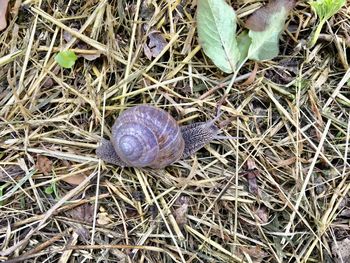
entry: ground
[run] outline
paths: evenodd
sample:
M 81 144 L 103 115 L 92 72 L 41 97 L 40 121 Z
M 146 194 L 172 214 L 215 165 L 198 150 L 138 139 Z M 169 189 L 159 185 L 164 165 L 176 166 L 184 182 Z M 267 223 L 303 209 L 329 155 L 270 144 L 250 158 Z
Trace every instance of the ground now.
M 315 46 L 309 48 L 307 43 L 318 19 L 306 3 L 297 3 L 288 18 L 280 40 L 280 54 L 272 60 L 261 62 L 248 61 L 239 72 L 234 84 L 224 96 L 233 75 L 221 72 L 206 56 L 198 43 L 195 19 L 196 1 L 96 1 L 22 1 L 9 1 L 6 27 L 0 34 L 0 262 L 289 262 L 347 262 L 349 241 L 350 189 L 349 143 L 350 139 L 350 72 L 348 61 L 350 40 L 349 1 L 337 14 L 327 21 Z M 97 158 L 95 151 L 102 137 L 109 138 L 113 122 L 122 110 L 143 103 L 152 104 L 169 112 L 180 125 L 209 120 L 222 113 L 217 123 L 223 135 L 240 138 L 215 140 L 192 156 L 160 170 L 152 169 L 122 168 L 102 162 Z M 241 26 L 253 11 L 260 7 L 264 1 L 231 1 Z M 56 63 L 55 56 L 63 49 L 73 50 L 78 57 L 72 69 L 64 69 Z

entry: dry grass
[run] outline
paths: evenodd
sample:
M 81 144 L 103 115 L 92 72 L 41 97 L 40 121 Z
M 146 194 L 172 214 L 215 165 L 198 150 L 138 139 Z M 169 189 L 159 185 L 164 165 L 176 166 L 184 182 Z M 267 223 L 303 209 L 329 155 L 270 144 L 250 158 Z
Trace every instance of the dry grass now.
M 260 63 L 256 76 L 249 85 L 242 85 L 254 69 L 254 62 L 249 62 L 244 66 L 232 88 L 227 89 L 232 77 L 221 73 L 203 54 L 197 42 L 194 19 L 195 5 L 188 1 L 27 1 L 9 15 L 9 26 L 0 36 L 0 262 L 159 262 L 330 262 L 340 256 L 331 254 L 336 241 L 349 237 L 350 142 L 350 71 L 347 58 L 349 46 L 349 4 L 324 27 L 319 43 L 310 51 L 304 45 L 316 21 L 307 4 L 299 3 L 292 13 L 282 38 L 280 56 L 272 61 Z M 122 109 L 143 103 L 152 104 L 171 112 L 181 124 L 213 118 L 226 90 L 229 95 L 223 100 L 221 122 L 224 134 L 242 137 L 246 139 L 215 141 L 190 159 L 181 161 L 163 170 L 120 168 L 102 163 L 96 158 L 95 151 L 102 135 L 108 138 L 112 122 Z M 161 32 L 168 44 L 154 59 L 148 60 L 143 51 L 149 32 L 155 29 Z M 72 70 L 63 70 L 55 63 L 54 56 L 61 49 L 72 49 L 79 55 L 95 55 L 100 57 L 90 61 L 81 56 Z M 240 1 L 233 6 L 242 21 L 262 3 L 258 1 Z M 78 185 L 67 184 L 67 179 L 78 180 Z M 144 8 L 148 2 L 152 8 Z

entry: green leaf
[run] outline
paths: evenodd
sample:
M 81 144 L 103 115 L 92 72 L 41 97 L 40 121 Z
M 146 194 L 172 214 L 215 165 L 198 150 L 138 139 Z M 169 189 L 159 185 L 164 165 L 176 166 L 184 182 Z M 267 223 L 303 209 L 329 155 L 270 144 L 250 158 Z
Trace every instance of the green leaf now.
M 326 21 L 338 12 L 341 8 L 341 7 L 345 5 L 346 1 L 347 0 L 316 0 L 318 1 L 313 1 L 309 2 L 310 5 L 316 14 L 319 18 L 319 22 L 316 28 L 312 34 L 312 36 L 308 46 L 310 48 L 315 45 L 323 26 Z
M 45 193 L 49 195 L 51 195 L 54 191 L 53 187 L 51 186 L 49 186 L 45 188 Z
M 249 34 L 252 42 L 249 48 L 248 53 L 248 58 L 259 61 L 272 59 L 278 55 L 279 51 L 279 39 L 280 35 L 284 28 L 285 21 L 290 11 L 294 5 L 294 1 L 286 0 L 275 0 L 277 1 L 272 1 L 264 7 L 256 11 L 247 21 L 247 25 L 250 29 Z
M 77 58 L 76 54 L 72 51 L 68 50 L 64 51 L 59 52 L 55 57 L 55 60 L 61 67 L 66 68 L 72 68 L 72 67 L 77 59 Z
M 242 31 L 237 37 L 237 42 L 239 50 L 241 55 L 240 64 L 247 58 L 250 45 L 251 45 L 251 39 L 248 34 L 248 31 Z
M 236 16 L 232 7 L 227 4 L 224 0 L 198 0 L 197 15 L 197 26 L 199 42 L 201 45 L 205 54 L 209 57 L 218 68 L 227 73 L 231 73 L 235 71 L 236 65 L 240 58 L 240 55 L 235 37 L 236 33 Z
M 310 5 L 313 9 L 321 21 L 322 20 L 327 20 L 337 13 L 341 8 L 341 7 L 345 5 L 346 1 L 347 0 L 316 0 L 318 1 L 313 1 L 309 2 Z

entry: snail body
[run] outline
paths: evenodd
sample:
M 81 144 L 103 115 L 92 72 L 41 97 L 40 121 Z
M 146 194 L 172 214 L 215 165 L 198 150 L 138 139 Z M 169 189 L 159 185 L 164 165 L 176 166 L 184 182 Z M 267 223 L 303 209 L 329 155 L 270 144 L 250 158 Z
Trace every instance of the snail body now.
M 111 141 L 103 139 L 101 144 L 96 151 L 98 157 L 107 162 L 125 167 L 140 167 L 163 168 L 183 158 L 190 156 L 212 140 L 217 136 L 219 129 L 214 125 L 214 121 L 204 122 L 199 122 L 184 126 L 179 126 L 176 121 L 170 114 L 163 110 L 149 105 L 140 105 L 125 110 L 116 120 L 112 128 L 112 132 Z

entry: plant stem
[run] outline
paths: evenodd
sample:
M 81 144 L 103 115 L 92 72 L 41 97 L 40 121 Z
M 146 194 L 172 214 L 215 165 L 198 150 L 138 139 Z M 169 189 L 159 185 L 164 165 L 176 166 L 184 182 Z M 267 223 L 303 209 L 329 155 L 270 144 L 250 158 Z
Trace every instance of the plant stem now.
M 308 47 L 311 48 L 315 45 L 317 41 L 323 26 L 325 24 L 326 20 L 325 19 L 321 19 L 316 29 L 312 35 L 311 41 L 309 43 Z
M 246 57 L 237 68 L 234 73 L 229 84 L 226 89 L 225 94 L 226 95 L 228 95 L 235 81 L 240 70 L 245 63 L 248 59 L 248 57 Z

